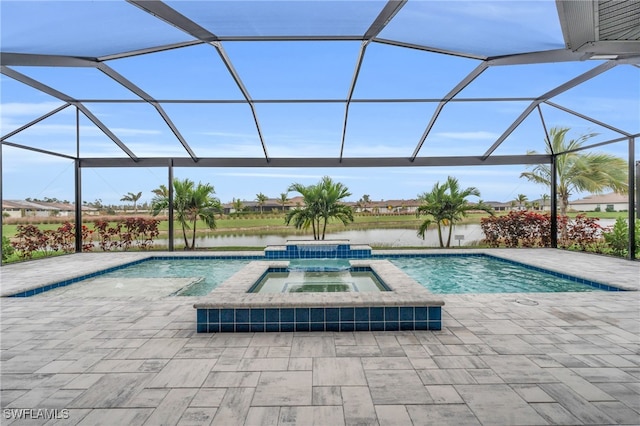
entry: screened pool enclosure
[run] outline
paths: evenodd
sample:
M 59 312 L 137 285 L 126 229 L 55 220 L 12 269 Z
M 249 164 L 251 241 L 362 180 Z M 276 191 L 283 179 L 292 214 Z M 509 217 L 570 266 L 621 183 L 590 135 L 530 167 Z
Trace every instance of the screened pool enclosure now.
M 416 169 L 550 164 L 553 171 L 562 153 L 549 150 L 549 130 L 554 126 L 569 126 L 579 133 L 597 133 L 581 150 L 609 149 L 628 160 L 628 220 L 632 224 L 636 216 L 638 161 L 634 143 L 640 132 L 640 1 L 421 1 L 2 1 L 1 6 L 1 84 L 2 196 L 9 186 L 19 186 L 18 168 L 45 181 L 49 179 L 41 163 L 30 158 L 52 157 L 72 164 L 76 224 L 82 222 L 82 203 L 96 195 L 83 193 L 83 177 L 88 169 L 149 168 L 160 170 L 163 182 L 170 190 L 175 168 L 322 169 L 327 173 L 345 168 Z M 629 253 L 635 253 L 634 226 L 629 226 Z M 556 193 L 550 191 L 551 211 L 557 212 Z M 76 235 L 76 252 L 81 250 L 81 235 Z

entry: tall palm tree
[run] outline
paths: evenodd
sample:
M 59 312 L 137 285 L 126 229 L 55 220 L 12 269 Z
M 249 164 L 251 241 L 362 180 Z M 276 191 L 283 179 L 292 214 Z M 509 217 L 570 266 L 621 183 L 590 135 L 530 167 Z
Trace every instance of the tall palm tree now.
M 566 215 L 570 196 L 577 192 L 601 193 L 608 189 L 618 193 L 628 193 L 628 166 L 624 159 L 606 153 L 588 152 L 574 152 L 596 134 L 585 134 L 576 139 L 566 140 L 566 136 L 570 128 L 555 127 L 550 130 L 551 142 L 546 148 L 546 154 L 569 152 L 557 157 L 557 193 L 559 201 L 561 215 Z M 541 164 L 535 166 L 529 171 L 521 173 L 520 177 L 523 177 L 530 181 L 551 187 L 551 169 L 549 164 Z
M 233 206 L 233 208 L 236 213 L 237 214 L 241 212 L 244 208 L 244 206 L 242 200 L 238 198 L 239 199 L 234 199 L 232 204 Z
M 299 183 L 294 183 L 289 186 L 288 191 L 292 191 L 300 193 L 303 198 L 304 206 L 298 205 L 295 208 L 288 211 L 285 217 L 285 222 L 288 226 L 292 221 L 296 229 L 301 229 L 306 230 L 312 228 L 314 240 L 319 239 L 317 218 L 318 220 L 321 201 L 320 200 L 321 190 L 319 185 L 315 185 L 305 186 Z
M 473 186 L 462 190 L 457 179 L 453 177 L 449 176 L 444 184 L 436 182 L 431 191 L 420 194 L 418 198 L 422 203 L 418 208 L 416 213 L 418 217 L 422 215 L 430 216 L 421 224 L 418 231 L 418 235 L 424 239 L 427 230 L 430 225 L 436 223 L 440 247 L 446 247 L 450 247 L 451 237 L 454 224 L 466 216 L 468 211 L 475 210 L 482 210 L 494 215 L 492 207 L 479 200 L 476 204 L 471 204 L 465 199 L 470 196 L 480 196 L 479 190 Z M 448 234 L 445 246 L 442 229 L 444 227 L 448 227 Z
M 137 201 L 141 198 L 142 194 L 142 192 L 138 192 L 137 194 L 130 192 L 127 193 L 127 194 L 122 197 L 120 201 L 122 201 L 133 202 L 134 212 L 137 213 Z
M 257 203 L 260 208 L 260 214 L 264 213 L 263 212 L 263 206 L 268 199 L 268 197 L 264 194 L 260 192 L 256 195 L 256 199 Z
M 152 215 L 157 215 L 163 212 L 168 209 L 169 191 L 166 185 L 162 184 L 157 188 L 151 191 L 154 195 L 151 202 Z M 157 212 L 155 210 L 158 206 L 162 206 Z M 166 203 L 166 205 L 163 204 Z
M 212 185 L 199 182 L 197 186 L 189 179 L 180 180 L 175 178 L 173 182 L 174 192 L 174 208 L 176 215 L 176 219 L 180 222 L 186 250 L 191 250 L 195 248 L 196 227 L 198 219 L 202 220 L 211 230 L 216 228 L 215 216 L 221 209 L 220 201 L 214 197 L 215 191 Z M 169 201 L 168 196 L 161 195 L 157 194 L 152 201 L 152 214 L 155 216 L 168 207 Z M 190 244 L 187 233 L 188 229 L 192 232 Z
M 517 203 L 518 203 L 519 208 L 522 209 L 522 206 L 525 205 L 528 198 L 525 194 L 518 194 L 514 201 Z
M 168 197 L 169 195 L 169 190 L 166 185 L 162 184 L 157 188 L 152 190 L 151 192 L 160 197 Z
M 542 210 L 545 210 L 546 205 L 549 199 L 550 199 L 550 195 L 546 193 L 542 194 L 541 193 L 542 206 Z
M 364 194 L 359 201 L 362 206 L 364 212 L 366 212 L 367 207 L 371 202 L 370 197 L 368 194 Z
M 340 201 L 350 196 L 351 194 L 346 186 L 339 182 L 334 182 L 330 177 L 326 176 L 321 180 L 322 194 L 322 203 L 321 214 L 323 223 L 322 230 L 321 239 L 324 240 L 328 222 L 332 219 L 340 220 L 345 225 L 354 221 L 353 211 L 352 207 L 348 206 Z
M 327 226 L 330 220 L 337 219 L 346 225 L 354 220 L 353 215 L 353 209 L 340 202 L 345 198 L 351 195 L 346 186 L 338 182 L 334 182 L 330 177 L 326 176 L 316 185 L 305 186 L 298 183 L 294 183 L 289 187 L 289 191 L 299 192 L 303 197 L 304 203 L 304 207 L 297 207 L 289 211 L 284 219 L 286 224 L 293 222 L 297 229 L 308 229 L 310 226 L 313 230 L 314 240 L 324 240 Z
M 278 200 L 279 202 L 282 206 L 282 210 L 284 213 L 286 204 L 289 200 L 288 197 L 288 193 L 282 193 L 281 192 L 280 197 Z

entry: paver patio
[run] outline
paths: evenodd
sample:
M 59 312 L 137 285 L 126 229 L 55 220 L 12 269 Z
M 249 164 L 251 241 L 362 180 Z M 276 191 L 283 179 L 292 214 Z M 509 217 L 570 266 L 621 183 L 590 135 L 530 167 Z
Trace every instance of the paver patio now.
M 44 424 L 46 419 L 20 421 L 13 418 L 20 409 L 65 409 L 69 417 L 48 423 L 91 425 L 138 424 L 225 425 L 453 424 L 509 425 L 574 424 L 640 424 L 640 293 L 636 291 L 616 292 L 444 295 L 442 331 L 201 334 L 195 333 L 195 297 L 167 297 L 158 299 L 81 297 L 72 299 L 59 297 L 1 298 L 1 388 L 2 424 Z M 556 250 L 532 250 L 498 250 L 496 254 L 594 280 L 639 289 L 640 263 Z M 149 255 L 137 253 L 89 253 L 1 267 L 2 294 L 31 285 L 48 283 Z

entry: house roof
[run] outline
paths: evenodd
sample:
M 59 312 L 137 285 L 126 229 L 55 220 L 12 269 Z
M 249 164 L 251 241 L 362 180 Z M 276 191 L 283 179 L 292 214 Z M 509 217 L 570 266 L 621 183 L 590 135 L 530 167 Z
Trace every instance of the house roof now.
M 627 195 L 626 195 L 613 192 L 605 194 L 593 194 L 583 198 L 569 202 L 573 205 L 588 204 L 605 204 L 624 203 L 628 203 L 628 199 Z
M 2 210 L 14 210 L 23 209 L 33 211 L 75 211 L 75 205 L 71 203 L 53 202 L 35 202 L 23 200 L 2 200 Z M 87 206 L 82 206 L 82 211 L 93 211 L 97 209 Z

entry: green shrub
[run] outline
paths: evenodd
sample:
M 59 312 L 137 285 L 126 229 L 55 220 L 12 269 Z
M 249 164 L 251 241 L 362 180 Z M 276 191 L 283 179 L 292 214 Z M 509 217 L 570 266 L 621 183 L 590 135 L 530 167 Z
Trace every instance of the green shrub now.
M 14 249 L 9 240 L 7 237 L 3 236 L 2 239 L 2 261 L 6 260 L 14 253 Z
M 605 240 L 607 244 L 611 254 L 622 257 L 628 256 L 628 249 L 629 241 L 627 220 L 623 218 L 618 218 L 610 231 L 603 234 Z M 640 221 L 635 220 L 635 223 L 636 257 L 640 249 Z

